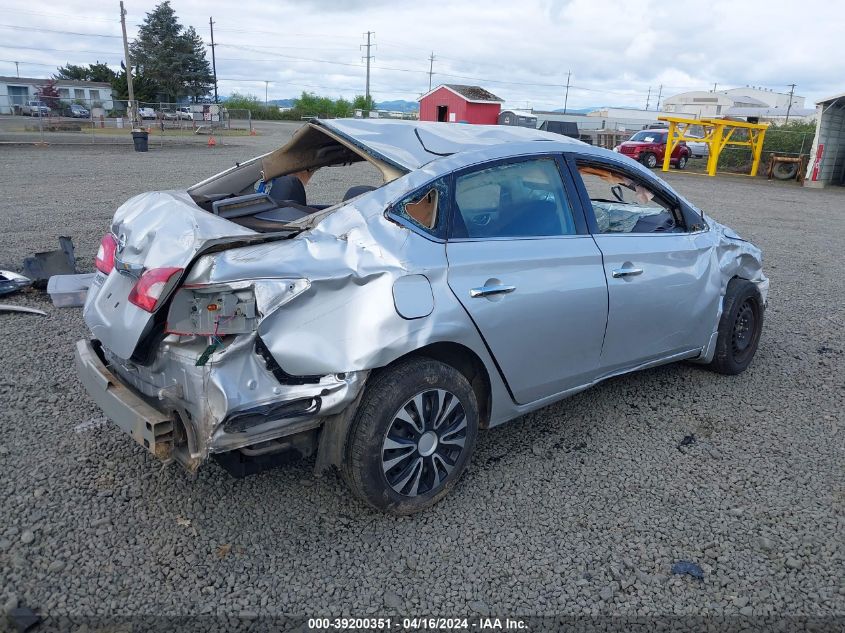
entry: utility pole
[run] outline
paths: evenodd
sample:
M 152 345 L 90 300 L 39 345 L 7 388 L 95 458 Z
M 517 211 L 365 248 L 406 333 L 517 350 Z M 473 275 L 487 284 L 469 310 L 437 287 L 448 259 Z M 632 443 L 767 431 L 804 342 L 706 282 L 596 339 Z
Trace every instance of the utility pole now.
M 265 107 L 269 106 L 268 105 L 268 88 L 269 82 L 268 80 L 264 80 L 265 86 Z
M 563 113 L 566 114 L 567 110 L 568 98 L 568 94 L 570 86 L 571 69 L 567 74 L 567 80 L 565 96 L 565 100 Z
M 371 50 L 371 36 L 374 35 L 374 32 L 367 31 L 366 34 L 367 41 L 365 45 L 362 45 L 358 48 L 362 48 L 366 47 L 366 55 L 364 58 L 366 61 L 366 77 L 365 100 L 368 107 L 370 103 L 370 61 L 375 58 L 370 54 Z
M 209 18 L 211 41 L 212 62 L 214 81 L 214 99 L 215 103 L 218 103 L 218 89 L 216 69 L 215 48 L 213 28 L 213 21 L 211 17 Z
M 660 103 L 662 95 L 662 83 L 659 88 L 659 92 L 658 94 L 656 107 L 656 111 L 660 111 Z
M 715 93 L 717 88 L 717 83 L 714 83 L 713 87 L 713 91 L 711 91 Z
M 796 83 L 790 84 L 791 89 L 789 95 L 789 102 L 785 119 L 785 123 L 788 123 L 793 99 L 794 91 Z
M 650 85 L 648 89 L 647 99 L 645 109 L 647 112 L 649 108 L 651 89 Z
M 120 5 L 122 34 L 125 57 L 125 67 L 127 82 L 129 105 L 128 104 L 129 118 L 133 128 L 136 120 L 136 111 L 134 99 L 133 81 L 132 77 L 131 66 L 125 19 L 126 13 L 124 6 L 123 1 L 121 0 Z
M 17 61 L 15 61 L 16 69 L 16 75 L 18 78 L 20 77 L 19 72 L 19 62 Z
M 429 91 L 431 91 L 432 87 L 433 65 L 433 63 L 436 59 L 434 54 L 432 50 L 429 60 L 430 61 L 429 80 Z

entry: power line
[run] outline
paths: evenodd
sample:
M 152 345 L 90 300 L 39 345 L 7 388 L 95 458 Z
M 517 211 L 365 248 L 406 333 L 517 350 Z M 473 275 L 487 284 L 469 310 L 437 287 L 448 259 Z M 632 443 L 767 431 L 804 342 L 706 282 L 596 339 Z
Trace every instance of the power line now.
M 788 123 L 793 100 L 794 90 L 797 84 L 793 83 L 791 85 L 790 83 L 789 102 L 784 123 Z
M 87 33 L 50 29 L 38 27 L 32 27 L 0 24 L 0 28 L 4 28 L 34 32 L 44 32 L 58 34 L 71 35 L 89 37 L 97 37 L 121 39 L 122 35 L 116 35 L 93 33 Z
M 375 58 L 371 54 L 371 37 L 375 33 L 368 31 L 366 33 L 366 44 L 359 46 L 359 48 L 366 47 L 366 55 L 364 58 L 366 61 L 366 76 L 365 101 L 367 105 L 369 105 L 370 99 L 370 61 Z
M 218 93 L 217 78 L 216 63 L 215 52 L 214 31 L 213 27 L 214 23 L 212 18 L 210 16 L 209 20 L 211 41 L 210 45 L 212 54 L 212 63 L 214 79 L 214 95 L 215 103 L 218 103 Z
M 430 64 L 429 73 L 429 91 L 431 91 L 432 87 L 433 66 L 433 64 L 436 58 L 432 50 L 429 58 Z
M 567 79 L 565 96 L 564 109 L 563 108 L 564 114 L 567 112 L 568 97 L 570 86 L 571 71 L 570 69 L 567 73 Z

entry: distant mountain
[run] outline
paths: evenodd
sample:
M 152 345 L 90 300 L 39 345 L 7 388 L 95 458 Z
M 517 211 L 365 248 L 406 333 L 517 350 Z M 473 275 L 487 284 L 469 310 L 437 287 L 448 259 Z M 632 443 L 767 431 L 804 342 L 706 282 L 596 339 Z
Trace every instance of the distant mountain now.
M 277 99 L 268 101 L 268 103 L 281 107 L 293 107 L 295 99 L 289 98 L 287 99 Z
M 565 111 L 568 114 L 586 114 L 601 108 L 602 107 L 587 107 L 585 108 L 566 108 Z M 553 112 L 558 113 L 564 113 L 564 108 L 554 109 Z
M 377 102 L 376 107 L 381 110 L 396 111 L 406 113 L 419 111 L 419 105 L 417 101 L 396 100 L 391 101 Z

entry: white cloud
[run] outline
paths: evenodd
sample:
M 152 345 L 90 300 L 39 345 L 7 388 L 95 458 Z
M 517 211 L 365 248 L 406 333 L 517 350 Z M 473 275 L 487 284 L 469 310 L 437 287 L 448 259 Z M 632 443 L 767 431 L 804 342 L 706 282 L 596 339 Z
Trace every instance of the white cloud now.
M 376 99 L 413 99 L 428 88 L 429 53 L 436 54 L 434 83 L 479 83 L 516 106 L 562 107 L 567 71 L 571 70 L 570 107 L 607 104 L 643 106 L 650 87 L 653 103 L 661 83 L 664 98 L 680 91 L 752 84 L 786 92 L 793 81 L 809 100 L 844 90 L 845 57 L 824 52 L 834 48 L 845 29 L 845 17 L 822 0 L 805 0 L 797 13 L 795 3 L 781 0 L 667 3 L 656 0 L 501 0 L 403 3 L 385 0 L 328 1 L 209 3 L 196 0 L 172 0 L 180 21 L 208 37 L 208 17 L 214 15 L 221 94 L 249 91 L 263 98 L 266 80 L 270 99 L 294 96 L 303 90 L 349 98 L 364 91 L 363 32 L 375 30 L 371 89 Z M 0 74 L 15 74 L 14 60 L 19 61 L 22 76 L 48 76 L 59 64 L 104 61 L 117 68 L 123 55 L 120 38 L 71 35 L 0 27 Z M 42 10 L 22 0 L 6 0 L 0 24 L 106 35 L 120 35 L 117 8 L 73 0 Z M 155 3 L 126 0 L 131 35 Z

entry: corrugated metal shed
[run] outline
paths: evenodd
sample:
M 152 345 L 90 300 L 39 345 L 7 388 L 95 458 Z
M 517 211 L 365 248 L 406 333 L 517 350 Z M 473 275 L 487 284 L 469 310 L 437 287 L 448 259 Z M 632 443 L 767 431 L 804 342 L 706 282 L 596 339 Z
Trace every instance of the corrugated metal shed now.
M 804 185 L 811 187 L 822 187 L 832 185 L 845 185 L 845 92 L 822 100 L 817 103 L 817 110 L 816 133 L 812 148 Z

